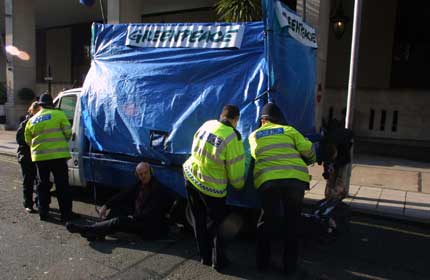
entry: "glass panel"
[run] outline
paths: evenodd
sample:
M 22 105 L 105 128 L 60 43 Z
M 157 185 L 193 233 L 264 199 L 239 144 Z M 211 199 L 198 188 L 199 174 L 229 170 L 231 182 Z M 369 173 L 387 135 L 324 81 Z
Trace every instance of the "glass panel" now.
M 73 123 L 74 114 L 77 100 L 77 97 L 73 95 L 69 96 L 65 96 L 61 98 L 60 105 L 59 107 L 66 115 L 71 124 Z

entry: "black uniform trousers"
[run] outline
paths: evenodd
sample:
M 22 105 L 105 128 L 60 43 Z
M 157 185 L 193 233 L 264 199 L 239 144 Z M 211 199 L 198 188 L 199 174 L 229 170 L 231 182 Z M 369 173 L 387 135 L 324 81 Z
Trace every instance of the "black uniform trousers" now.
M 62 220 L 66 221 L 70 219 L 72 214 L 72 199 L 68 181 L 68 174 L 67 159 L 61 158 L 62 159 L 57 159 L 42 161 L 37 161 L 36 163 L 39 181 L 37 187 L 37 191 L 39 203 L 39 214 L 42 218 L 48 215 L 50 199 L 50 190 L 51 186 L 50 177 L 50 173 L 52 172 L 56 188 L 57 198 L 60 210 Z
M 19 164 L 20 164 L 23 178 L 23 197 L 24 199 L 23 204 L 25 208 L 33 208 L 33 203 L 34 205 L 33 198 L 34 188 L 37 176 L 37 172 L 36 165 L 32 162 L 30 158 L 24 157 L 20 159 Z
M 263 209 L 264 213 L 260 218 L 257 229 L 257 234 L 256 259 L 257 267 L 262 269 L 267 268 L 270 261 L 270 249 L 271 241 L 279 238 L 284 241 L 283 262 L 284 268 L 286 272 L 293 272 L 297 269 L 298 255 L 298 228 L 300 225 L 300 220 L 304 195 L 304 190 L 308 188 L 308 184 L 299 180 L 291 179 L 283 179 L 279 180 L 271 180 L 264 183 L 260 188 L 262 197 Z
M 137 219 L 131 215 L 133 212 L 133 207 L 123 207 L 119 208 L 112 208 L 108 216 L 105 220 L 84 227 L 84 232 L 101 237 L 119 232 L 122 232 L 135 234 L 145 239 L 155 239 L 167 233 L 168 229 L 167 224 L 163 221 L 157 221 L 149 217 L 140 217 Z
M 225 198 L 217 198 L 208 196 L 202 193 L 198 190 L 187 180 L 185 180 L 185 184 L 187 192 L 187 196 L 190 207 L 194 217 L 194 231 L 201 260 L 204 264 L 209 265 L 212 263 L 215 267 L 224 265 L 226 261 L 224 249 L 224 244 L 222 235 L 220 231 L 220 227 L 227 215 L 227 208 L 225 202 Z M 212 223 L 208 228 L 208 216 Z

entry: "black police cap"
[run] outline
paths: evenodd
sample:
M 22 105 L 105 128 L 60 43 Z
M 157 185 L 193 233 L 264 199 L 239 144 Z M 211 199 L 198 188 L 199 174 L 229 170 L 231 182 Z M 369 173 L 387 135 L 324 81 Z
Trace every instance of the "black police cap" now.
M 48 106 L 52 107 L 53 105 L 53 100 L 50 94 L 46 93 L 45 93 L 41 95 L 40 95 L 39 99 L 37 103 L 41 106 Z
M 277 106 L 273 103 L 268 103 L 263 107 L 262 111 L 261 118 L 265 118 L 273 122 L 282 122 L 284 121 L 284 117 L 281 111 L 278 106 Z

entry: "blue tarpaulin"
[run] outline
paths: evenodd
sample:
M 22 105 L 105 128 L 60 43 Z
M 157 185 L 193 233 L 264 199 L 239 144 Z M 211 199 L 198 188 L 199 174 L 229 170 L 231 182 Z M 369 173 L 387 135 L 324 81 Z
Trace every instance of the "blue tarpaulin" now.
M 288 124 L 292 125 L 305 135 L 310 135 L 315 133 L 315 96 L 316 74 L 316 48 L 305 45 L 304 43 L 309 43 L 310 39 L 316 41 L 316 37 L 312 37 L 308 34 L 304 39 L 299 41 L 291 36 L 290 28 L 298 27 L 300 34 L 304 34 L 306 29 L 303 22 L 295 22 L 291 17 L 297 17 L 293 11 L 280 1 L 263 0 L 265 24 L 268 36 L 266 42 L 266 50 L 268 58 L 268 75 L 270 76 L 269 83 L 270 93 L 269 100 L 278 105 L 282 110 Z M 277 13 L 287 21 L 291 26 L 281 27 Z
M 93 25 L 93 58 L 91 67 L 84 84 L 81 104 L 87 136 L 95 148 L 101 151 L 158 159 L 168 163 L 174 161 L 172 155 L 189 155 L 194 132 L 207 120 L 217 118 L 225 104 L 235 104 L 241 108 L 241 120 L 239 128 L 245 138 L 258 124 L 258 109 L 262 102 L 253 100 L 265 91 L 266 87 L 264 68 L 264 36 L 262 23 L 246 23 L 241 49 L 163 48 L 152 48 L 130 47 L 125 45 L 128 25 Z
M 129 28 L 145 28 L 145 24 L 123 24 L 113 25 L 93 24 L 92 63 L 84 84 L 81 100 L 82 118 L 86 136 L 94 149 L 107 154 L 116 154 L 156 160 L 165 166 L 179 166 L 189 156 L 194 133 L 206 120 L 218 118 L 224 104 L 235 104 L 241 108 L 241 116 L 238 128 L 245 140 L 251 132 L 259 126 L 259 115 L 262 107 L 268 99 L 265 93 L 270 90 L 269 98 L 281 107 L 285 114 L 288 122 L 304 133 L 312 133 L 314 120 L 315 49 L 304 45 L 292 38 L 286 30 L 276 26 L 269 46 L 265 40 L 265 26 L 263 22 L 243 23 L 244 31 L 240 48 L 195 48 L 143 47 L 126 45 L 127 32 Z M 151 24 L 150 28 L 187 25 L 210 26 L 229 26 L 229 23 L 194 23 L 192 24 Z M 256 204 L 253 200 L 240 199 L 235 193 L 233 200 L 237 200 L 237 204 L 245 205 Z M 267 59 L 271 61 L 268 68 Z M 270 82 L 268 71 L 270 67 Z

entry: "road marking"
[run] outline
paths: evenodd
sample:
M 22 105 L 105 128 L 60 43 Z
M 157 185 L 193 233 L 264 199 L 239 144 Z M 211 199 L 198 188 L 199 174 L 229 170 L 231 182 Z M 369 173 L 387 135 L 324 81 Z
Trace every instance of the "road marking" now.
M 377 225 L 363 222 L 353 221 L 349 222 L 352 224 L 353 224 L 371 227 L 385 230 L 402 233 L 410 235 L 412 235 L 425 238 L 430 238 L 430 234 L 426 234 L 412 231 L 405 230 L 387 226 Z
M 361 278 L 376 280 L 387 280 L 389 279 L 385 278 L 380 277 L 367 274 L 359 272 L 349 271 L 351 270 L 346 270 L 346 271 L 355 276 L 357 276 Z

